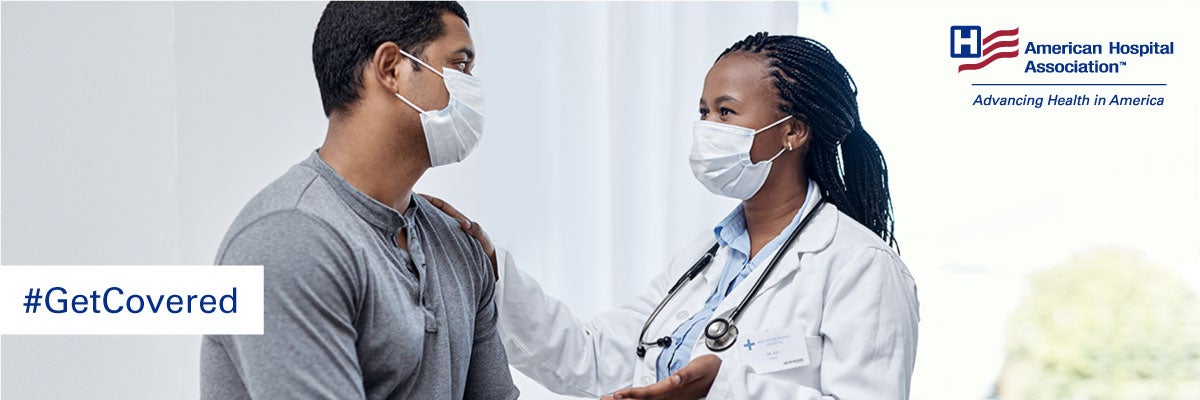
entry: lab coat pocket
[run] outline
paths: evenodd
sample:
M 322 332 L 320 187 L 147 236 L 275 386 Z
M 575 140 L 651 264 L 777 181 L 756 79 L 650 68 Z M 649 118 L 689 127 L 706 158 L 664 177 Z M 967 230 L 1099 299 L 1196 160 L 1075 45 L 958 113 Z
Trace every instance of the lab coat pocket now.
M 774 363 L 757 360 L 744 354 L 754 351 L 743 352 L 743 360 L 755 374 L 762 375 L 774 379 L 814 389 L 821 387 L 820 372 L 823 353 L 823 338 L 819 336 L 809 336 L 798 333 L 798 344 L 803 350 L 795 349 L 792 356 L 781 356 L 781 362 Z M 792 332 L 804 332 L 798 329 Z
M 739 347 L 740 359 L 757 374 L 765 374 L 788 371 L 788 375 L 802 371 L 792 371 L 798 368 L 815 371 L 821 360 L 823 344 L 823 339 L 819 336 L 808 336 L 803 334 L 803 327 L 791 327 L 787 328 L 766 330 L 749 334 L 745 338 Z

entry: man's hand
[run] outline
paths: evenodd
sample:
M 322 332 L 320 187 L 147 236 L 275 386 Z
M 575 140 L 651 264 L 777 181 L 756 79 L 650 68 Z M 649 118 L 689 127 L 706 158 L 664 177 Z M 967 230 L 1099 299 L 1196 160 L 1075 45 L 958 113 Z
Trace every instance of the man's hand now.
M 720 368 L 721 361 L 719 357 L 710 354 L 694 359 L 681 369 L 669 377 L 652 385 L 644 387 L 623 389 L 601 400 L 628 399 L 651 400 L 692 400 L 706 397 Z
M 461 229 L 477 240 L 480 244 L 492 263 L 492 270 L 494 279 L 498 279 L 496 252 L 495 248 L 488 235 L 484 232 L 479 224 L 472 221 L 452 206 L 441 199 L 425 194 L 419 194 L 425 198 L 433 205 L 453 218 L 459 221 Z

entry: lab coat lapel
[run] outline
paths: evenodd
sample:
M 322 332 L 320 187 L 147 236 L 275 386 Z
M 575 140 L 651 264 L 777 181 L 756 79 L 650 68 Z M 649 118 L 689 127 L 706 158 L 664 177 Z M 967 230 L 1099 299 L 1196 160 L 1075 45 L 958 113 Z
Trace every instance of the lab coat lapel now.
M 771 292 L 777 285 L 800 268 L 805 253 L 812 253 L 825 248 L 831 243 L 837 227 L 839 211 L 832 203 L 826 203 L 820 209 L 815 210 L 816 214 L 796 239 L 792 245 L 777 251 L 785 251 L 778 264 L 768 277 L 755 297 Z M 755 268 L 743 281 L 742 280 L 717 308 L 714 317 L 723 315 L 738 305 L 766 270 L 767 263 Z M 719 279 L 719 270 L 713 279 Z M 753 307 L 752 301 L 747 307 Z
M 660 337 L 672 335 L 676 328 L 687 319 L 694 315 L 703 305 L 707 300 L 713 289 L 710 282 L 715 282 L 719 280 L 721 272 L 728 260 L 728 248 L 719 248 L 711 263 L 690 282 L 684 286 L 672 301 L 668 302 L 659 315 L 647 329 L 646 339 L 651 341 Z M 640 362 L 645 373 L 653 376 L 656 372 L 657 359 L 664 348 L 656 346 L 649 346 L 647 354 Z M 681 264 L 672 269 L 682 274 L 714 243 L 711 239 L 703 246 L 703 250 L 697 251 L 694 258 L 681 258 Z M 680 312 L 684 313 L 684 318 L 680 318 Z
M 659 315 L 647 330 L 647 337 L 659 337 L 671 335 L 674 331 L 685 319 L 689 318 L 702 308 L 712 291 L 711 283 L 719 281 L 723 269 L 729 258 L 729 251 L 728 247 L 721 247 L 707 267 L 690 282 L 683 286 L 672 301 L 668 302 Z M 696 253 L 694 257 L 681 259 L 682 264 L 673 269 L 678 270 L 680 275 L 698 259 L 702 256 L 707 249 L 712 245 L 713 241 L 709 240 L 702 250 Z M 686 318 L 679 318 L 679 312 L 686 312 Z

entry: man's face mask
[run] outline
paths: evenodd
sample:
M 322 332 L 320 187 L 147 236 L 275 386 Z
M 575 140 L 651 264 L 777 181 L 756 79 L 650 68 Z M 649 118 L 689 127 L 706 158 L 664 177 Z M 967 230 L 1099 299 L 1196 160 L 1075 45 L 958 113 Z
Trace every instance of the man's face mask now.
M 443 78 L 444 84 L 449 94 L 449 101 L 446 107 L 440 110 L 424 110 L 400 94 L 394 94 L 419 113 L 427 144 L 432 167 L 440 166 L 459 162 L 466 158 L 468 154 L 476 148 L 481 138 L 485 119 L 482 82 L 477 78 L 454 69 L 444 68 L 440 72 L 418 58 L 400 49 L 400 53 Z

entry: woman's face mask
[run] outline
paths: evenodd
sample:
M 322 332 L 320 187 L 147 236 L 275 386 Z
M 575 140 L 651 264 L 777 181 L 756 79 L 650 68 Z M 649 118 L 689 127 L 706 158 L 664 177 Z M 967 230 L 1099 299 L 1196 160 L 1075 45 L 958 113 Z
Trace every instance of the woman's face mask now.
M 741 200 L 752 198 L 765 182 L 773 161 L 788 149 L 783 147 L 774 157 L 754 164 L 750 158 L 750 150 L 756 135 L 770 129 L 791 118 L 789 115 L 763 128 L 756 130 L 738 126 L 702 120 L 695 122 L 693 129 L 693 142 L 689 159 L 690 165 L 696 179 L 712 193 Z
M 463 160 L 476 148 L 481 138 L 485 118 L 482 82 L 477 78 L 454 69 L 444 68 L 440 72 L 416 57 L 400 49 L 401 53 L 443 78 L 450 97 L 447 106 L 440 110 L 424 110 L 397 92 L 395 95 L 419 113 L 421 122 L 428 146 L 428 150 L 432 167 L 455 163 Z

